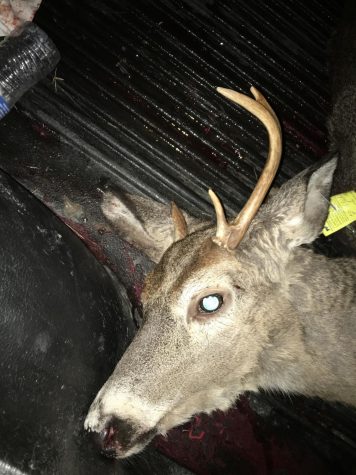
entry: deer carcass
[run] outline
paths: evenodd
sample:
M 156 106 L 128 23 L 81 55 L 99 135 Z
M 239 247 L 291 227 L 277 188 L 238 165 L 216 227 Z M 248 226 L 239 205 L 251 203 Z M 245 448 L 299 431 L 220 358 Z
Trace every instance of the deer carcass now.
M 109 455 L 122 458 L 138 452 L 156 435 L 186 421 L 195 413 L 229 408 L 241 392 L 263 389 L 303 394 L 356 405 L 356 260 L 352 258 L 330 259 L 302 246 L 316 239 L 323 227 L 329 208 L 329 196 L 337 160 L 336 155 L 317 168 L 308 169 L 287 182 L 267 202 L 262 203 L 278 168 L 281 154 L 281 132 L 279 123 L 269 104 L 257 90 L 252 89 L 254 99 L 230 90 L 218 89 L 222 94 L 254 114 L 267 128 L 270 145 L 268 159 L 257 185 L 248 202 L 235 219 L 227 221 L 222 206 L 214 192 L 209 192 L 216 211 L 216 224 L 194 219 L 173 206 L 172 220 L 165 206 L 140 197 L 128 197 L 124 199 L 109 193 L 104 197 L 103 210 L 108 219 L 116 225 L 123 236 L 144 250 L 157 264 L 146 280 L 142 297 L 144 318 L 140 329 L 110 378 L 99 392 L 89 411 L 85 423 L 86 428 L 99 434 L 103 450 Z

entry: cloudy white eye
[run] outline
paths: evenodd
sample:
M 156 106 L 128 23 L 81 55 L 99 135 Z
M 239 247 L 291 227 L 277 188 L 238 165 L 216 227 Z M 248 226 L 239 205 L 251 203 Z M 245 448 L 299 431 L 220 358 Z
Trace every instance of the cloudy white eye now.
M 215 312 L 221 307 L 223 303 L 223 299 L 222 295 L 218 294 L 212 294 L 202 298 L 199 302 L 199 311 L 203 313 L 211 313 Z

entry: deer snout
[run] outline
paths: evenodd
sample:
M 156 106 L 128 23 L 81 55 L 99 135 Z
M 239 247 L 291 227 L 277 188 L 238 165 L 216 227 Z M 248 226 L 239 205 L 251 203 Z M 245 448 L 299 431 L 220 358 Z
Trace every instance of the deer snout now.
M 84 425 L 86 430 L 93 434 L 94 441 L 103 454 L 111 458 L 125 458 L 140 451 L 158 432 L 156 424 L 147 424 L 143 421 L 144 417 L 144 412 L 140 418 L 140 412 L 136 412 L 135 417 L 124 412 L 118 413 L 118 410 L 112 411 L 106 411 L 104 402 L 99 399 L 94 402 L 88 414 Z
M 134 422 L 122 419 L 115 416 L 109 416 L 103 429 L 98 433 L 94 433 L 94 438 L 101 452 L 108 457 L 113 458 L 124 458 L 141 450 L 157 433 L 156 429 L 145 430 Z

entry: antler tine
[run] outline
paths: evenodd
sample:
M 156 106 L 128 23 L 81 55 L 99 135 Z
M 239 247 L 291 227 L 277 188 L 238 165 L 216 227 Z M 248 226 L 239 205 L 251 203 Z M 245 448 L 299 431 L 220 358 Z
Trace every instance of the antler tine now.
M 230 232 L 225 234 L 225 247 L 231 250 L 235 249 L 241 241 L 264 199 L 275 176 L 280 162 L 282 150 L 282 141 L 280 124 L 272 108 L 262 94 L 252 86 L 251 91 L 255 99 L 232 90 L 221 88 L 217 88 L 218 92 L 235 103 L 243 107 L 261 121 L 267 130 L 269 138 L 269 151 L 267 161 L 255 188 L 246 204 L 230 226 Z
M 174 226 L 174 242 L 175 242 L 182 239 L 186 237 L 188 233 L 188 227 L 184 216 L 182 212 L 175 203 L 176 202 L 172 202 L 171 205 L 171 214 Z
M 279 121 L 274 111 L 262 93 L 253 86 L 250 89 L 250 90 L 254 97 L 256 101 L 263 105 L 271 114 L 275 120 L 278 123 L 279 129 L 280 127 Z
M 224 239 L 229 231 L 230 227 L 226 219 L 224 210 L 220 200 L 213 190 L 209 188 L 208 192 L 214 207 L 217 219 L 217 228 L 216 235 L 213 239 L 214 242 L 219 245 L 225 247 L 225 243 L 226 239 Z

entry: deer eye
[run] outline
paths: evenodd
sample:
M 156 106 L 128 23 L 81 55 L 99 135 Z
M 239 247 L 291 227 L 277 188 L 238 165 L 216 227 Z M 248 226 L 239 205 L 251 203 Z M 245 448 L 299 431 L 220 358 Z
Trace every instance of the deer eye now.
M 203 313 L 211 313 L 215 312 L 221 307 L 223 303 L 223 299 L 222 295 L 218 294 L 212 294 L 202 298 L 199 302 L 199 311 Z

